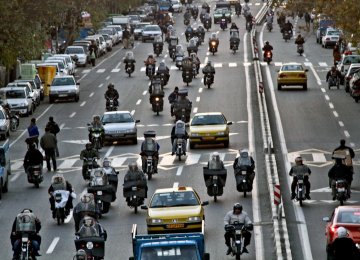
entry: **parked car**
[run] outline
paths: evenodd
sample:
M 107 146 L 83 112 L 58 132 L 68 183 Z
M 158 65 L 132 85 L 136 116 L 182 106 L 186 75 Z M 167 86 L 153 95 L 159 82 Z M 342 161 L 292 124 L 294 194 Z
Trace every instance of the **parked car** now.
M 106 44 L 106 49 L 108 52 L 112 51 L 113 45 L 110 35 L 106 34 L 102 34 L 103 38 L 104 37 Z
M 117 36 L 117 40 L 116 44 L 117 44 L 122 41 L 123 31 L 123 29 L 121 25 L 117 25 L 111 24 L 113 25 L 108 25 L 104 28 L 114 28 L 116 30 Z
M 342 78 L 342 83 L 343 81 L 345 76 L 349 68 L 352 63 L 360 63 L 360 55 L 342 55 L 342 59 L 341 60 L 337 65 L 337 69 L 341 72 Z
M 37 87 L 35 80 L 34 80 L 18 79 L 20 80 L 15 80 L 14 83 L 17 83 L 17 86 L 23 86 L 20 84 L 24 83 L 24 86 L 28 88 L 30 87 L 31 96 L 33 97 L 33 100 L 36 106 L 39 106 L 40 104 L 41 96 L 41 92 Z M 30 86 L 27 84 L 28 82 L 30 85 Z
M 68 46 L 65 51 L 65 54 L 69 54 L 75 62 L 77 66 L 81 66 L 86 67 L 88 61 L 88 57 L 84 49 L 84 47 L 80 46 Z
M 146 26 L 152 24 L 149 22 L 140 22 L 135 25 L 134 32 L 134 39 L 137 40 L 142 37 L 142 32 L 145 27 Z
M 349 92 L 350 86 L 350 81 L 354 74 L 360 71 L 360 63 L 352 63 L 346 73 L 344 79 L 345 91 L 348 92 Z
M 154 40 L 155 37 L 159 35 L 161 36 L 162 34 L 161 28 L 157 25 L 148 25 L 144 27 L 142 34 L 142 42 L 145 42 L 147 40 Z
M 340 30 L 332 28 L 327 28 L 325 33 L 323 37 L 322 38 L 322 43 L 321 41 L 322 47 L 326 48 L 329 46 L 336 46 L 334 45 L 338 42 L 341 35 L 342 34 Z
M 85 38 L 85 40 L 93 40 L 95 41 L 98 48 L 98 57 L 105 54 L 106 52 L 106 42 L 103 36 L 98 34 L 94 34 L 96 35 L 92 35 Z
M 46 63 L 57 63 L 59 68 L 60 74 L 67 75 L 69 75 L 69 72 L 66 66 L 65 67 L 65 62 L 61 59 L 47 59 L 43 62 Z
M 44 87 L 41 79 L 39 75 L 37 73 L 34 77 L 35 85 L 36 83 L 36 88 L 40 90 L 40 99 L 43 100 L 44 98 Z
M 76 64 L 75 63 L 72 59 L 70 55 L 66 54 L 56 54 L 51 57 L 48 58 L 52 58 L 55 59 L 59 57 L 60 57 L 65 59 L 68 71 L 70 75 L 74 75 L 75 73 Z
M 9 176 L 11 173 L 10 154 L 10 148 L 9 139 L 6 140 L 0 143 L 0 159 L 1 157 L 0 164 L 0 201 L 2 198 L 2 194 L 8 192 L 8 185 L 9 179 L 8 181 Z
M 308 69 L 304 69 L 303 65 L 299 63 L 284 63 L 278 71 L 277 79 L 278 89 L 278 90 L 282 90 L 282 86 L 285 85 L 298 85 L 302 86 L 303 90 L 307 90 L 307 75 Z
M 101 29 L 96 33 L 101 34 L 107 34 L 111 37 L 113 44 L 113 45 L 117 44 L 120 40 L 118 35 L 116 29 L 111 27 L 106 27 Z
M 0 136 L 2 140 L 5 140 L 10 134 L 10 119 L 7 114 L 5 110 L 1 105 L 0 108 Z
M 49 97 L 49 103 L 53 103 L 57 100 L 67 100 L 71 99 L 78 103 L 79 99 L 80 93 L 79 87 L 80 83 L 77 83 L 73 75 L 68 75 L 66 76 L 56 76 L 53 80 L 50 86 Z
M 353 74 L 352 78 L 349 83 L 349 87 L 350 95 L 354 98 L 355 102 L 358 102 L 360 99 L 360 72 L 358 72 Z
M 3 92 L 12 111 L 18 112 L 21 115 L 27 116 L 33 114 L 35 107 L 33 100 L 27 87 L 8 86 L 10 87 L 0 88 L 0 96 Z
M 178 0 L 172 0 L 171 3 L 172 3 L 172 7 L 174 11 L 175 12 L 179 13 L 183 11 L 183 7 L 180 1 Z

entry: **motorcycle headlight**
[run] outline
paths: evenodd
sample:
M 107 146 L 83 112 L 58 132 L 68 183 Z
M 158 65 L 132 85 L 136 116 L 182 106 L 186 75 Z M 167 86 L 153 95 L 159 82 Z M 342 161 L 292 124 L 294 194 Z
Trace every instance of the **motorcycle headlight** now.
M 152 224 L 156 224 L 164 222 L 160 219 L 152 219 L 150 220 Z
M 86 245 L 87 249 L 89 249 L 89 250 L 93 249 L 93 243 L 91 242 L 87 242 Z
M 201 221 L 201 218 L 197 216 L 192 216 L 194 217 L 190 217 L 189 216 L 188 221 L 194 222 L 198 222 Z
M 211 42 L 211 45 L 214 46 L 216 45 L 216 42 Z
M 158 96 L 157 98 L 156 96 L 155 101 L 159 101 L 160 100 Z
M 241 230 L 236 230 L 235 233 L 237 234 L 241 234 Z

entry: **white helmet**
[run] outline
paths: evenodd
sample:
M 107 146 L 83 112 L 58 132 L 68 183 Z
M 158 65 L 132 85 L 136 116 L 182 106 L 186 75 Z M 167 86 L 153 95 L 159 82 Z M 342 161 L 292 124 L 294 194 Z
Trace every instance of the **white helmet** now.
M 346 228 L 342 227 L 339 227 L 337 230 L 337 234 L 339 238 L 347 237 L 348 233 Z

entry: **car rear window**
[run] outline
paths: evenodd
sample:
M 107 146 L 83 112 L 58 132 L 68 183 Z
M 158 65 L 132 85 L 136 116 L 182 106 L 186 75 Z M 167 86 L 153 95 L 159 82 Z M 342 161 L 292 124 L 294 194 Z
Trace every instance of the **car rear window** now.
M 146 26 L 144 29 L 144 31 L 160 31 L 159 27 L 157 26 Z
M 201 115 L 193 118 L 191 125 L 193 126 L 200 125 L 219 125 L 226 124 L 226 122 L 225 118 L 221 115 Z
M 84 49 L 82 48 L 67 48 L 65 52 L 67 54 L 84 54 Z
M 340 223 L 347 223 L 360 224 L 360 211 L 343 211 L 338 214 L 337 222 Z
M 10 99 L 13 98 L 25 98 L 25 91 L 23 90 L 7 90 L 6 93 L 6 98 Z
M 58 86 L 71 85 L 75 85 L 75 82 L 73 78 L 65 77 L 63 78 L 55 78 L 52 83 L 51 85 L 54 86 Z
M 283 71 L 303 71 L 303 67 L 300 65 L 284 65 L 282 68 Z

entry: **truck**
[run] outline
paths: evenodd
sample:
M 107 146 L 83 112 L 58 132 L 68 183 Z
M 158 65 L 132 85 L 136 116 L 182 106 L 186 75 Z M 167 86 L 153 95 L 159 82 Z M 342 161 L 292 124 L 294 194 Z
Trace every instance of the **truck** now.
M 203 220 L 202 232 L 194 233 L 163 234 L 137 235 L 137 225 L 133 223 L 132 232 L 132 238 L 133 256 L 128 259 L 130 260 L 139 260 L 143 259 L 160 260 L 181 260 L 193 259 L 200 260 L 210 260 L 210 254 L 205 252 L 204 222 Z
M 9 139 L 5 139 L 7 140 L 0 142 L 0 201 L 2 198 L 2 193 L 6 193 L 8 190 L 9 175 L 11 174 L 10 161 L 10 154 L 9 150 L 10 148 Z

